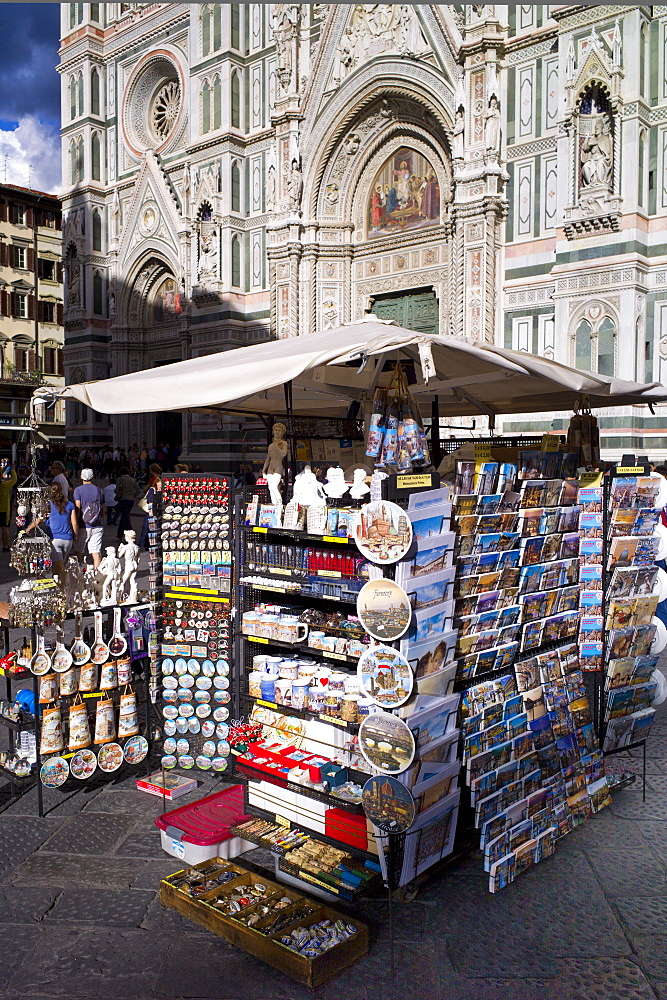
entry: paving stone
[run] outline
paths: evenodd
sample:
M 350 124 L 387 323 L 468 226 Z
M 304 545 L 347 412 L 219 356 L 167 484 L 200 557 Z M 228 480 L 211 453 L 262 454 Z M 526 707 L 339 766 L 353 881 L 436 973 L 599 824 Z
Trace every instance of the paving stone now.
M 646 934 L 631 937 L 631 944 L 638 963 L 646 975 L 652 982 L 659 980 L 663 981 L 663 986 L 667 986 L 667 926 L 663 924 L 662 933 Z
M 585 958 L 569 959 L 560 960 L 557 983 L 561 991 L 561 1000 L 655 1000 L 655 995 L 647 978 L 635 962 L 630 959 L 618 959 L 612 963 L 602 958 Z M 591 948 L 596 949 L 597 941 L 591 940 Z
M 42 886 L 57 887 L 80 886 L 107 888 L 129 888 L 130 884 L 137 876 L 142 866 L 142 860 L 119 859 L 107 857 L 101 858 L 90 856 L 74 856 L 62 854 L 51 854 L 40 852 L 29 857 L 9 874 L 7 881 L 16 886 Z
M 151 931 L 170 933 L 171 938 L 185 934 L 190 935 L 209 936 L 210 932 L 182 916 L 170 908 L 163 906 L 157 895 L 152 901 L 142 921 L 141 926 Z M 136 893 L 147 898 L 151 898 L 147 892 Z
M 651 896 L 639 895 L 633 898 L 622 898 L 613 900 L 613 907 L 617 912 L 620 920 L 628 935 L 633 936 L 640 934 L 659 934 L 667 932 L 667 901 L 662 894 Z
M 645 843 L 640 832 L 639 825 L 636 821 L 623 819 L 615 815 L 607 808 L 580 826 L 558 842 L 555 857 L 559 856 L 566 845 L 570 845 L 580 851 L 598 846 L 607 847 L 615 847 L 640 851 L 645 849 Z
M 21 889 L 5 886 L 0 889 L 0 924 L 27 924 L 39 922 L 59 895 L 60 889 Z M 3 936 L 0 932 L 0 942 Z
M 49 818 L 73 815 L 79 812 L 101 791 L 101 787 L 90 786 L 86 784 L 72 792 L 67 793 L 42 787 L 43 805 L 45 815 Z M 33 787 L 24 793 L 19 799 L 4 810 L 2 815 L 24 816 L 38 819 L 38 807 L 37 788 Z
M 624 789 L 614 797 L 610 809 L 616 817 L 630 819 L 646 819 L 667 820 L 667 799 L 657 793 L 647 794 L 646 801 L 642 801 L 641 788 L 635 792 L 629 789 Z
M 162 935 L 136 930 L 90 928 L 80 929 L 48 927 L 48 947 L 37 946 L 10 979 L 9 989 L 15 991 L 15 997 L 41 996 L 74 998 L 84 1000 L 135 1000 L 151 997 L 152 987 L 168 946 L 168 940 Z M 166 995 L 174 996 L 170 990 Z
M 149 817 L 145 817 L 131 827 L 127 835 L 116 848 L 114 853 L 119 856 L 150 858 L 161 858 L 165 856 L 161 844 L 160 831 L 154 826 L 152 821 Z M 177 858 L 173 860 L 178 864 Z
M 0 817 L 0 866 L 5 870 L 29 857 L 32 852 L 58 831 L 64 820 L 59 820 L 34 817 L 21 817 L 9 816 L 3 813 Z
M 639 894 L 657 895 L 667 891 L 667 877 L 664 866 L 656 857 L 644 853 L 598 848 L 589 852 L 589 860 L 596 873 L 605 892 L 610 896 L 622 898 Z
M 63 925 L 78 923 L 96 924 L 112 927 L 139 927 L 150 904 L 150 898 L 147 894 L 133 892 L 129 889 L 117 891 L 100 889 L 78 888 L 64 890 L 53 907 L 46 915 L 46 922 L 56 921 Z
M 31 953 L 36 943 L 40 938 L 40 929 L 36 926 L 17 925 L 3 924 L 1 932 L 2 950 L 2 958 L 0 962 L 0 991 L 6 989 L 12 977 L 27 955 Z M 11 993 L 6 994 L 9 1000 Z M 13 995 L 18 999 L 18 994 Z
M 131 889 L 142 890 L 149 890 L 158 891 L 160 880 L 178 871 L 182 870 L 183 863 L 177 859 L 168 857 L 163 853 L 161 861 L 149 861 L 144 864 L 136 877 L 131 884 Z
M 275 863 L 273 854 L 268 849 L 260 848 L 255 848 L 239 856 L 236 860 L 243 866 L 244 859 L 251 863 L 275 872 Z
M 61 827 L 42 847 L 45 852 L 95 855 L 109 853 L 127 833 L 133 822 L 131 818 L 119 815 L 91 814 L 83 813 L 67 820 Z
M 408 904 L 392 903 L 394 940 L 399 943 L 416 943 L 423 940 L 427 930 L 428 920 L 432 913 L 433 907 L 417 899 L 412 903 Z M 385 941 L 389 939 L 388 903 L 384 901 L 372 901 L 362 900 L 355 908 L 355 912 L 361 920 L 369 926 L 373 943 L 377 941 Z
M 161 799 L 151 796 L 136 789 L 114 791 L 107 788 L 86 805 L 85 813 L 110 813 L 114 814 L 123 813 L 134 815 L 145 813 L 150 813 L 157 815 L 162 812 L 161 805 Z
M 526 933 L 524 928 L 514 928 L 513 935 L 503 934 L 502 940 L 490 939 L 488 931 L 478 937 L 468 934 L 465 938 L 457 937 L 447 942 L 449 958 L 456 971 L 462 976 L 468 975 L 480 978 L 493 977 L 520 978 L 527 977 L 554 978 L 557 973 L 557 962 L 541 950 L 538 932 Z

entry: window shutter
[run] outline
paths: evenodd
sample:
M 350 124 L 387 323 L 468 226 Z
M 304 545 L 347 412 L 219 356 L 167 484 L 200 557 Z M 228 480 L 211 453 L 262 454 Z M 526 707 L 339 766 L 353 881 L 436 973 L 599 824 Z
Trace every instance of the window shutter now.
M 7 247 L 4 242 L 0 242 L 0 266 L 8 266 L 9 263 L 8 258 Z
M 0 204 L 0 221 L 8 221 L 8 216 L 7 205 L 5 201 Z
M 36 355 L 36 351 L 33 349 L 31 349 L 27 352 L 28 356 L 28 372 L 34 372 L 37 366 L 36 363 L 37 360 Z
M 0 293 L 0 314 L 4 316 L 9 316 L 9 295 L 6 291 L 2 290 Z
M 62 326 L 63 323 L 63 305 L 60 303 L 58 303 L 57 308 L 57 323 Z
M 45 322 L 44 317 L 44 302 L 40 300 L 37 300 L 37 318 L 39 323 Z
M 27 307 L 28 319 L 35 319 L 35 297 L 32 295 L 27 295 Z
M 10 300 L 11 316 L 16 318 L 17 314 L 17 300 L 16 293 L 11 292 L 10 295 Z
M 25 220 L 25 225 L 32 227 L 33 225 L 33 221 L 34 215 L 32 207 L 28 207 L 26 211 Z
M 56 273 L 57 281 L 62 284 L 63 280 L 63 265 L 59 262 L 56 266 Z
M 27 248 L 27 267 L 30 271 L 34 272 L 35 268 L 35 254 L 33 248 Z

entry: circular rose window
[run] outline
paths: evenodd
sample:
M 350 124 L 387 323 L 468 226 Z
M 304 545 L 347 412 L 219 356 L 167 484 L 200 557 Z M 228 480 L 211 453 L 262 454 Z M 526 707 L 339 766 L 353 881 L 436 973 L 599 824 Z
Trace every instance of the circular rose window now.
M 171 139 L 183 113 L 183 92 L 180 72 L 176 64 L 163 52 L 151 54 L 137 66 L 126 88 L 123 103 L 123 127 L 127 143 L 136 153 L 142 153 L 149 149 L 157 150 L 166 146 Z

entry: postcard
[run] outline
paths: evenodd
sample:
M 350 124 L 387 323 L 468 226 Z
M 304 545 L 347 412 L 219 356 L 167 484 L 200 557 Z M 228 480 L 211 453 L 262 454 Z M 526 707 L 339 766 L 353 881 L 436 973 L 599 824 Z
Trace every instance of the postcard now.
M 599 486 L 597 487 L 589 487 L 579 488 L 577 498 L 578 502 L 582 507 L 582 511 L 589 513 L 602 512 L 602 500 L 603 488 Z
M 579 518 L 579 531 L 582 538 L 602 538 L 603 516 L 601 513 L 582 513 Z
M 579 647 L 580 651 L 580 663 L 582 671 L 594 671 L 602 669 L 603 642 L 581 642 Z

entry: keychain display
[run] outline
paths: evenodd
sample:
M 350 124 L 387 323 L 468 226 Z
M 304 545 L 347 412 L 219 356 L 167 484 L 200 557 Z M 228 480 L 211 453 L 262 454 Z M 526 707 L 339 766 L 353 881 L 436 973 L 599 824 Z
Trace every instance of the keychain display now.
M 50 540 L 46 534 L 37 526 L 34 530 L 35 534 L 30 536 L 23 532 L 19 533 L 11 547 L 9 565 L 23 576 L 42 577 L 46 576 L 51 572 L 52 564 L 52 552 Z
M 34 627 L 42 629 L 60 624 L 64 620 L 66 610 L 64 593 L 57 585 L 56 580 L 24 580 L 19 587 L 11 588 L 8 613 L 9 627 L 14 628 L 29 628 Z
M 72 703 L 69 709 L 69 736 L 68 745 L 70 750 L 78 750 L 90 746 L 91 742 L 91 738 L 87 707 L 82 701 Z
M 100 699 L 97 703 L 96 707 L 95 728 L 94 743 L 97 745 L 110 742 L 116 738 L 114 705 L 112 699 Z
M 42 716 L 42 722 L 40 746 L 40 754 L 42 756 L 62 751 L 64 747 L 61 710 L 59 706 L 53 706 L 44 709 Z

